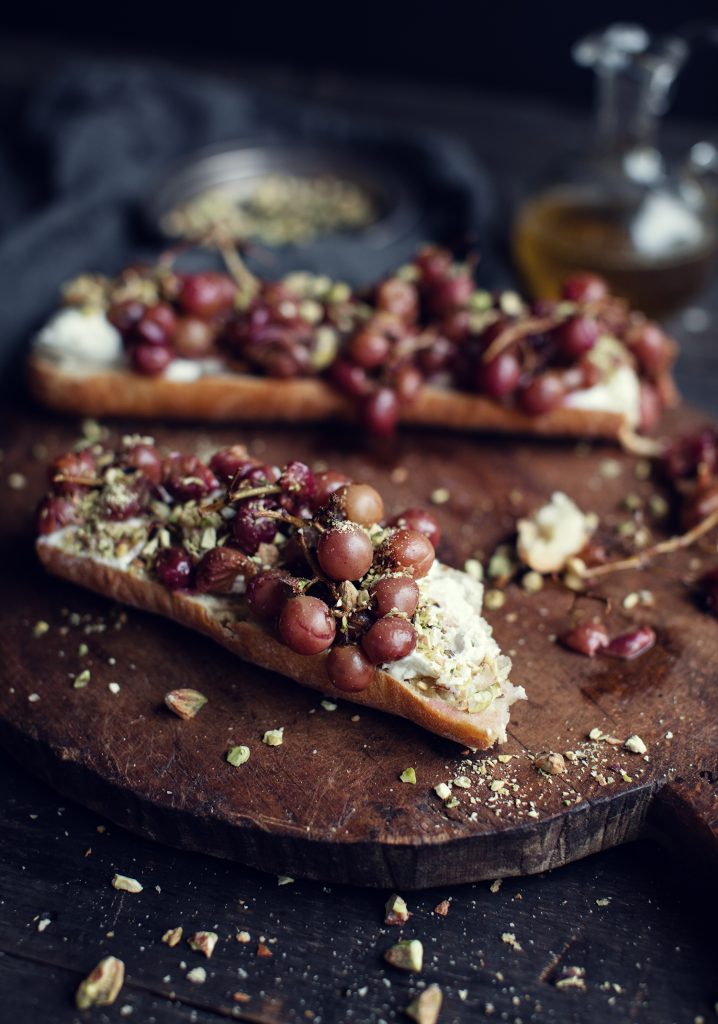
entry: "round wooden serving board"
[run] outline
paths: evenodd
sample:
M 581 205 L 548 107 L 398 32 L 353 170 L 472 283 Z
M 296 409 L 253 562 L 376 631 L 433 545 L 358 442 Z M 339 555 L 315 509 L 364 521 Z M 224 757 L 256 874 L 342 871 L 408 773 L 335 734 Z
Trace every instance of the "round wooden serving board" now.
M 209 641 L 153 616 L 119 607 L 43 573 L 33 552 L 33 508 L 44 490 L 43 447 L 52 456 L 73 442 L 79 426 L 38 416 L 10 418 L 5 433 L 0 530 L 3 585 L 0 595 L 0 740 L 21 764 L 63 793 L 123 826 L 169 844 L 212 853 L 281 874 L 406 889 L 543 871 L 657 829 L 685 850 L 714 857 L 718 851 L 718 622 L 699 611 L 685 580 L 716 561 L 715 544 L 662 559 L 648 572 L 615 575 L 600 590 L 613 601 L 608 621 L 617 630 L 636 621 L 649 621 L 659 633 L 656 648 L 633 662 L 584 658 L 561 649 L 552 638 L 570 624 L 572 610 L 592 615 L 603 608 L 552 583 L 534 596 L 511 584 L 503 609 L 487 613 L 501 646 L 514 660 L 513 680 L 524 684 L 530 700 L 515 705 L 506 747 L 476 756 L 399 719 L 344 703 L 326 708 L 316 693 L 243 663 Z M 217 428 L 208 437 L 186 428 L 156 430 L 159 440 L 198 449 L 242 439 L 269 462 L 291 457 L 330 463 L 380 487 L 390 513 L 427 500 L 440 487 L 450 498 L 435 507 L 445 529 L 440 556 L 457 567 L 510 538 L 518 514 L 534 509 L 559 488 L 612 524 L 629 518 L 621 499 L 657 493 L 656 482 L 637 479 L 635 459 L 608 446 L 564 445 L 413 432 L 370 451 L 326 426 L 317 429 Z M 179 686 L 200 689 L 210 701 L 195 719 L 181 722 L 164 708 L 163 694 Z M 536 771 L 531 756 L 544 750 L 577 752 L 564 775 L 549 778 Z M 606 741 L 587 740 L 594 727 L 621 742 L 638 733 L 649 748 L 645 758 Z M 639 588 L 651 590 L 656 605 L 624 611 L 620 600 Z M 433 787 L 464 775 L 469 787 L 453 786 L 457 806 L 446 808 Z M 224 760 L 228 746 L 242 743 L 252 748 L 249 763 L 234 768 Z M 284 745 L 271 748 L 260 742 L 265 730 L 284 726 Z M 72 681 L 86 667 L 92 675 L 86 688 L 74 689 Z M 401 783 L 400 773 L 410 765 L 416 772 L 416 785 Z M 7 484 L 12 473 L 22 473 L 28 484 L 17 490 Z M 34 635 L 38 620 L 50 624 L 44 636 Z M 696 422 L 683 412 L 684 429 Z

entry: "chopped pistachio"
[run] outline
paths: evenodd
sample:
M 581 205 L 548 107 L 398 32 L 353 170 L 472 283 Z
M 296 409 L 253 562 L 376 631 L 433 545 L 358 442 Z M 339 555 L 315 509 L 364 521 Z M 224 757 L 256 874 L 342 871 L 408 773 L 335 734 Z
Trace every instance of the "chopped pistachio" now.
M 414 767 L 408 767 L 402 771 L 399 777 L 403 783 L 416 784 L 416 773 Z
M 242 944 L 248 944 L 251 940 L 251 936 L 249 932 L 245 930 L 240 930 L 235 936 L 236 941 Z
M 8 477 L 8 484 L 11 489 L 18 491 L 24 489 L 27 485 L 27 479 L 22 473 L 16 472 L 10 474 Z
M 80 984 L 76 992 L 75 1001 L 77 1008 L 83 1010 L 95 1006 L 108 1006 L 114 1003 L 122 987 L 124 980 L 124 962 L 113 956 L 107 956 L 101 960 L 94 969 Z
M 438 985 L 433 983 L 416 996 L 412 1002 L 405 1008 L 405 1014 L 419 1024 L 437 1024 L 442 1004 L 442 992 Z
M 500 754 L 496 757 L 498 761 L 503 764 L 508 763 L 512 760 L 513 755 L 509 754 Z
M 506 603 L 506 596 L 501 590 L 493 589 L 486 592 L 484 602 L 485 607 L 489 610 L 498 610 Z
M 397 894 L 393 894 L 387 901 L 385 907 L 385 918 L 384 923 L 387 925 L 400 925 L 406 923 L 411 915 L 404 899 Z
M 522 578 L 521 582 L 523 589 L 530 593 L 536 593 L 543 589 L 544 582 L 543 577 L 538 571 L 533 570 L 526 573 Z
M 500 878 L 495 880 L 491 883 L 490 887 L 490 892 L 494 894 L 498 893 L 503 881 L 504 880 Z
M 262 741 L 265 745 L 272 746 L 280 746 L 283 742 L 284 727 L 265 731 Z
M 336 703 L 327 699 L 323 699 L 320 703 L 323 708 L 327 711 L 331 712 L 336 710 L 338 706 Z
M 433 504 L 440 505 L 445 504 L 450 500 L 451 494 L 447 487 L 440 487 L 433 490 L 430 495 L 430 500 Z
M 474 579 L 480 582 L 483 580 L 483 567 L 478 559 L 470 558 L 464 564 L 464 571 Z
M 201 984 L 205 982 L 207 977 L 207 973 L 205 968 L 201 966 L 194 967 L 187 973 L 186 978 L 188 981 L 194 984 Z
M 143 888 L 142 884 L 136 879 L 116 873 L 115 873 L 111 881 L 112 886 L 116 889 L 122 891 L 135 894 L 142 892 Z
M 83 669 L 75 678 L 73 682 L 73 689 L 81 689 L 86 687 L 90 681 L 91 677 L 91 673 L 89 669 Z
M 108 688 L 113 695 L 117 695 L 120 691 L 121 687 L 116 681 L 112 681 L 108 684 Z
M 458 807 L 460 802 L 459 802 L 458 798 L 452 795 L 451 797 L 445 800 L 444 806 L 448 809 L 452 809 Z
M 642 755 L 647 753 L 647 747 L 643 740 L 636 734 L 632 735 L 625 741 L 624 746 L 629 752 Z
M 634 493 L 628 493 L 623 500 L 623 504 L 626 509 L 633 511 L 640 509 L 643 504 L 643 502 L 640 496 Z
M 166 930 L 163 935 L 161 941 L 170 947 L 175 947 L 180 941 L 183 934 L 183 929 L 181 925 L 174 928 Z
M 239 766 L 244 764 L 250 759 L 250 748 L 245 745 L 238 745 L 230 748 L 226 755 L 226 761 L 233 766 Z
M 451 790 L 450 786 L 446 783 L 441 782 L 434 787 L 434 791 L 439 798 L 443 800 L 448 799 L 451 795 Z
M 623 607 L 627 610 L 631 610 L 637 606 L 640 602 L 640 596 L 638 592 L 631 592 L 624 597 L 622 603 Z
M 35 692 L 28 695 L 28 700 L 30 703 L 34 703 L 38 702 L 41 698 L 39 694 Z
M 450 908 L 450 900 L 446 899 L 435 906 L 434 913 L 440 916 L 447 916 Z
M 184 720 L 188 720 L 194 717 L 207 704 L 208 700 L 201 692 L 188 688 L 182 688 L 168 692 L 164 699 L 165 705 L 178 717 Z
M 38 638 L 44 635 L 49 631 L 50 627 L 48 623 L 44 620 L 40 620 L 35 623 L 33 630 L 33 636 Z
M 196 932 L 187 940 L 189 945 L 192 950 L 203 953 L 208 960 L 211 957 L 219 937 L 216 932 L 201 930 Z
M 89 652 L 89 646 L 85 643 L 81 643 L 78 647 L 77 653 L 79 657 L 85 657 Z
M 501 936 L 502 941 L 509 946 L 516 952 L 522 952 L 522 947 L 516 938 L 515 934 L 510 932 L 504 932 Z
M 664 518 L 668 515 L 669 509 L 669 505 L 666 499 L 661 494 L 652 494 L 649 499 L 648 504 L 650 513 L 656 518 Z
M 602 461 L 599 467 L 599 471 L 602 476 L 607 479 L 615 479 L 621 475 L 622 469 L 621 463 L 614 459 L 610 458 Z
M 542 752 L 536 758 L 535 763 L 535 767 L 539 770 L 549 775 L 557 775 L 565 772 L 565 763 L 564 758 L 560 753 L 550 752 Z
M 384 952 L 384 958 L 389 964 L 399 969 L 412 972 L 421 972 L 423 964 L 423 946 L 420 940 L 414 939 L 399 941 Z
M 609 898 L 599 898 L 595 901 L 597 906 L 602 907 L 608 906 L 612 900 Z
M 500 779 L 496 779 L 491 782 L 490 787 L 491 792 L 495 793 L 500 792 L 504 790 L 506 785 L 505 781 Z
M 460 788 L 467 789 L 471 787 L 471 780 L 468 776 L 464 775 L 458 775 L 453 780 L 453 785 L 454 785 Z

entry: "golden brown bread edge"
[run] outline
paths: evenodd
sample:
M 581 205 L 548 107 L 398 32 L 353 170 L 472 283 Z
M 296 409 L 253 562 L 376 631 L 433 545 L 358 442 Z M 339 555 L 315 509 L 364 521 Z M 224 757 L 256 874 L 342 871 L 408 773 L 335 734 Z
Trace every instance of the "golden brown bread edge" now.
M 206 635 L 246 661 L 284 676 L 329 696 L 378 709 L 408 719 L 433 733 L 475 749 L 488 749 L 496 741 L 477 722 L 478 716 L 455 708 L 443 701 L 423 696 L 382 670 L 377 670 L 369 689 L 350 695 L 333 687 L 327 676 L 325 665 L 326 654 L 307 656 L 296 654 L 260 626 L 248 621 L 234 621 L 231 628 L 225 625 L 204 606 L 177 592 L 170 591 L 154 581 L 96 561 L 87 556 L 73 555 L 53 545 L 46 538 L 39 538 L 36 547 L 39 558 L 50 572 L 109 598 L 170 619 Z
M 209 376 L 187 383 L 152 377 L 144 377 L 120 369 L 84 375 L 71 374 L 35 352 L 29 359 L 29 379 L 32 392 L 40 402 L 59 412 L 95 416 L 124 416 L 215 421 L 318 421 L 330 419 L 353 420 L 356 416 L 355 404 L 319 377 L 279 380 L 240 374 Z M 626 421 L 620 414 L 601 411 L 560 408 L 542 416 L 532 416 L 500 405 L 484 397 L 465 392 L 424 386 L 415 401 L 401 410 L 402 422 L 447 428 L 564 437 L 619 439 L 626 429 Z M 666 372 L 657 383 L 666 406 L 678 402 L 671 375 Z

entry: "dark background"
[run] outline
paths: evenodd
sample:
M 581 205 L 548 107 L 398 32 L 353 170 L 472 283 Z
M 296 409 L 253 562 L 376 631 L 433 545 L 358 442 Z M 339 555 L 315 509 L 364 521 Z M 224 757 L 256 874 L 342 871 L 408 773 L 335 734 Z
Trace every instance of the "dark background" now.
M 561 103 L 588 104 L 591 93 L 591 73 L 573 66 L 569 56 L 571 44 L 586 33 L 615 21 L 636 21 L 661 34 L 718 18 L 717 4 L 708 2 L 673 4 L 649 2 L 586 4 L 563 0 L 540 3 L 515 2 L 486 3 L 454 0 L 411 3 L 269 3 L 216 2 L 205 5 L 139 3 L 133 0 L 120 4 L 78 3 L 47 6 L 40 15 L 35 5 L 8 3 L 0 16 L 0 31 L 20 39 L 30 36 L 36 44 L 40 39 L 68 53 L 77 48 L 152 54 L 191 63 L 215 59 L 222 68 L 240 74 L 244 66 L 262 64 L 417 79 L 426 82 L 464 84 L 483 92 L 524 93 L 560 99 Z M 675 99 L 676 113 L 709 118 L 718 112 L 718 48 L 700 47 L 682 77 Z

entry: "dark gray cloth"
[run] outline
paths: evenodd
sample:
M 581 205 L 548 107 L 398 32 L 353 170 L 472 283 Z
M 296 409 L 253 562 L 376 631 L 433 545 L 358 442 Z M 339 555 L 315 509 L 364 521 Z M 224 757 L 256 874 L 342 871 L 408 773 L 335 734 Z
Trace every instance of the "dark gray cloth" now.
M 350 118 L 333 108 L 302 103 L 232 83 L 160 67 L 85 62 L 73 64 L 48 82 L 15 118 L 15 130 L 4 138 L 0 152 L 0 360 L 4 368 L 54 306 L 60 282 L 85 269 L 113 273 L 131 259 L 159 252 L 163 243 L 148 232 L 139 212 L 146 193 L 168 167 L 197 148 L 226 141 L 338 143 L 379 155 L 412 186 L 415 208 L 411 229 L 379 250 L 340 240 L 274 252 L 270 273 L 303 268 L 320 270 L 363 284 L 405 259 L 422 240 L 433 239 L 456 245 L 484 241 L 480 278 L 489 284 L 495 274 L 486 248 L 492 200 L 486 174 L 462 143 L 434 132 L 418 133 L 394 124 Z

